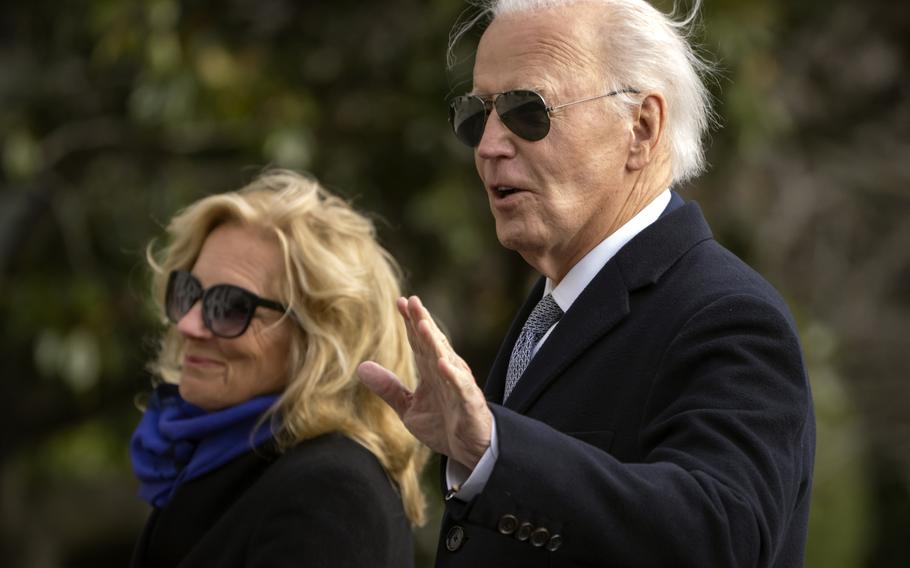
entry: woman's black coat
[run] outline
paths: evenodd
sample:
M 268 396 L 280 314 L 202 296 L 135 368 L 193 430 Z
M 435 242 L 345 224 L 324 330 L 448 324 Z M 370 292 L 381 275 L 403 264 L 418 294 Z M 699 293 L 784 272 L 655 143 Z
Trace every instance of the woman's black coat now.
M 329 434 L 302 443 L 280 456 L 269 452 L 247 453 L 212 472 L 183 484 L 165 507 L 152 512 L 134 553 L 133 567 L 140 568 L 216 566 L 221 567 L 413 567 L 412 534 L 397 490 L 374 455 L 362 446 L 341 434 Z

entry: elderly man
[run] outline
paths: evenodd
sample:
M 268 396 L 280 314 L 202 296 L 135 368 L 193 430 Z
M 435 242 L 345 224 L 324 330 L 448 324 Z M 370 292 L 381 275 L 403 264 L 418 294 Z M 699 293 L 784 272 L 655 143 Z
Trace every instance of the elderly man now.
M 792 316 L 772 286 L 715 241 L 697 205 L 685 202 L 668 188 L 700 172 L 703 158 L 700 139 L 708 123 L 708 97 L 698 75 L 704 69 L 682 37 L 681 27 L 642 0 L 501 0 L 490 7 L 493 18 L 478 44 L 471 93 L 453 101 L 450 115 L 457 137 L 474 149 L 477 170 L 486 190 L 501 245 L 516 251 L 543 276 L 518 313 L 481 392 L 466 363 L 454 352 L 417 297 L 398 300 L 419 365 L 421 385 L 411 393 L 388 371 L 369 361 L 358 368 L 362 381 L 395 408 L 408 429 L 445 458 L 446 509 L 437 556 L 437 566 L 691 566 L 695 567 L 800 566 L 804 555 L 814 450 L 814 422 L 809 385 Z

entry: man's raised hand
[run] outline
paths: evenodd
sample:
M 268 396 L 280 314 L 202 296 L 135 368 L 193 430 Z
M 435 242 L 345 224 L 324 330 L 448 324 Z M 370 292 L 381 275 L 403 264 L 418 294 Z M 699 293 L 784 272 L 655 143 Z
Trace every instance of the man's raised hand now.
M 492 432 L 492 416 L 482 392 L 464 360 L 455 352 L 417 296 L 398 299 L 397 306 L 406 324 L 409 342 L 414 352 L 419 379 L 418 387 L 412 393 L 401 383 L 395 374 L 373 361 L 363 362 L 358 368 L 358 375 L 363 384 L 389 404 L 414 436 L 433 450 L 448 456 L 472 470 L 489 446 Z

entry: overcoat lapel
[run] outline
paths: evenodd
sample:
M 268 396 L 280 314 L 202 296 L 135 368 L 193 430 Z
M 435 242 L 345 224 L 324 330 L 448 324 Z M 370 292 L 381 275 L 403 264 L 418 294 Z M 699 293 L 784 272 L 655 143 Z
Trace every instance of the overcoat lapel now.
M 701 241 L 713 238 L 697 204 L 693 202 L 683 206 L 677 206 L 633 239 L 606 264 L 576 300 L 534 357 L 504 405 L 517 412 L 525 412 L 552 381 L 593 343 L 619 324 L 630 312 L 630 296 L 634 290 L 653 283 L 686 252 Z M 535 286 L 514 320 L 494 362 L 485 385 L 485 395 L 490 402 L 502 403 L 505 378 L 512 349 L 525 322 L 542 295 L 545 282 L 543 277 Z
M 551 381 L 597 339 L 601 337 L 629 314 L 628 291 L 616 264 L 608 262 L 585 289 L 563 316 L 549 337 L 532 360 L 505 403 L 506 407 L 520 413 L 525 411 Z

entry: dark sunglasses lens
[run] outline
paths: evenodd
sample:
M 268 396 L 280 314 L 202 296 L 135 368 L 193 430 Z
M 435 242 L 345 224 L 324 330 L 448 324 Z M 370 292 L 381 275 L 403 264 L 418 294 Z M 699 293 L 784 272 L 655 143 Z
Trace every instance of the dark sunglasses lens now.
M 211 331 L 218 336 L 226 338 L 237 337 L 245 331 L 256 307 L 254 300 L 247 292 L 237 287 L 228 285 L 217 285 L 209 289 L 204 300 L 204 318 Z
M 171 322 L 176 323 L 186 314 L 199 299 L 202 295 L 203 291 L 201 286 L 196 278 L 186 271 L 173 271 L 169 279 L 166 294 L 165 307 L 167 316 Z
M 471 147 L 475 147 L 479 144 L 482 137 L 486 120 L 486 113 L 483 102 L 479 98 L 470 96 L 460 96 L 455 99 L 450 106 L 450 121 L 457 138 L 465 144 Z
M 496 111 L 505 126 L 521 138 L 530 141 L 537 141 L 542 139 L 549 133 L 550 121 L 545 103 L 539 94 L 532 91 L 518 90 L 501 94 L 496 100 L 495 105 Z

